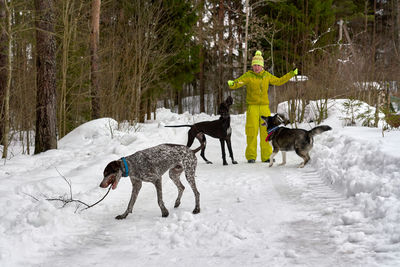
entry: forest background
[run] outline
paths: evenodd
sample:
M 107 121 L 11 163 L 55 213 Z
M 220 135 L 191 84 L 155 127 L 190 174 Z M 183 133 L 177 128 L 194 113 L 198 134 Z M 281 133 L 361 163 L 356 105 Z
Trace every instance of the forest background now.
M 279 77 L 296 67 L 308 80 L 291 82 L 277 88 L 271 85 L 269 93 L 271 112 L 275 111 L 279 102 L 289 101 L 292 110 L 291 121 L 302 121 L 305 107 L 310 100 L 322 100 L 319 119 L 323 120 L 328 98 L 360 99 L 377 108 L 387 103 L 386 111 L 390 113 L 390 100 L 399 96 L 400 34 L 400 5 L 398 0 L 254 0 L 229 1 L 225 0 L 152 0 L 90 0 L 0 0 L 0 139 L 3 159 L 12 156 L 7 154 L 7 147 L 16 137 L 24 144 L 23 153 L 38 153 L 57 147 L 57 141 L 82 123 L 96 118 L 111 117 L 119 122 L 128 121 L 133 125 L 151 118 L 157 107 L 175 108 L 179 112 L 204 112 L 216 115 L 218 105 L 227 94 L 234 96 L 233 113 L 245 113 L 245 90 L 229 91 L 227 80 L 236 78 L 250 68 L 251 59 L 257 49 L 263 51 L 266 70 Z M 187 103 L 188 99 L 196 99 L 200 110 Z

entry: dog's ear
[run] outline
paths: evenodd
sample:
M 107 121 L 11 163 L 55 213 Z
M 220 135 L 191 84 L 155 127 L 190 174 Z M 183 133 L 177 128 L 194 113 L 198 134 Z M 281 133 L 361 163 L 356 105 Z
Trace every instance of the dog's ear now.
M 113 173 L 119 172 L 118 171 L 120 168 L 120 162 L 118 161 L 113 161 L 109 163 L 105 168 L 103 173 L 103 177 L 106 177 Z
M 267 125 L 268 119 L 270 117 L 266 117 L 262 115 L 261 116 L 262 121 L 263 121 L 261 125 L 263 126 L 267 126 L 268 124 Z
M 229 95 L 225 101 L 225 103 L 229 106 L 233 104 L 233 98 L 230 96 Z
M 282 123 L 285 125 L 289 124 L 290 122 L 285 116 L 285 115 L 277 113 L 277 114 L 279 117 Z

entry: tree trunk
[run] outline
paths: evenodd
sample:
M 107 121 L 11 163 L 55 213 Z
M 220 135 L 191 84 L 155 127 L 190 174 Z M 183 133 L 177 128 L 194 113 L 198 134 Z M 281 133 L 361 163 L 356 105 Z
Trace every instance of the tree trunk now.
M 243 50 L 245 50 L 242 45 L 243 43 L 243 32 L 242 27 L 238 27 L 237 32 L 238 30 L 238 37 L 237 44 L 238 44 L 237 48 L 239 52 L 238 61 L 239 61 L 238 66 L 240 65 L 240 61 L 242 60 L 243 66 L 243 72 L 242 74 L 246 72 L 246 68 L 247 60 L 245 63 L 245 58 L 247 59 L 247 45 L 246 48 L 246 52 Z M 245 88 L 243 88 L 238 91 L 239 90 L 236 90 L 235 95 L 236 95 L 238 100 L 237 102 L 239 103 L 238 112 L 241 114 L 243 114 L 245 110 L 245 97 L 246 99 L 245 92 Z M 241 23 L 241 18 L 239 15 L 239 17 L 235 19 L 235 24 L 240 25 Z M 239 4 L 240 8 L 242 8 L 242 4 Z M 248 6 L 248 1 L 246 1 L 247 3 L 247 8 Z M 237 74 L 236 70 L 234 74 Z M 233 75 L 232 78 L 236 78 Z M 246 39 L 247 37 L 247 32 L 246 34 Z
M 36 62 L 37 70 L 37 92 L 36 117 L 35 154 L 57 148 L 57 136 L 56 129 L 57 125 L 56 110 L 56 44 L 54 28 L 55 23 L 54 0 L 35 0 L 36 20 L 36 40 L 37 58 Z
M 152 99 L 150 95 L 147 99 L 146 112 L 146 120 L 151 120 L 152 104 Z
M 4 52 L 7 51 L 7 36 L 6 27 L 0 27 L 0 144 L 3 144 L 4 130 L 4 99 L 6 91 L 7 83 L 7 53 Z M 6 21 L 6 0 L 0 0 L 0 23 L 5 25 Z
M 146 115 L 147 97 L 144 95 L 143 94 L 140 98 L 139 105 L 138 118 L 135 118 L 135 121 L 139 121 L 139 123 L 144 123 L 145 121 Z
M 203 27 L 204 27 L 203 20 L 199 18 L 199 28 L 198 32 L 199 38 L 199 43 L 200 47 L 199 52 L 199 84 L 200 90 L 199 88 L 200 108 L 200 112 L 205 112 L 205 80 L 204 76 L 205 68 L 205 56 L 204 37 L 205 33 Z M 203 17 L 204 13 L 204 1 L 199 1 L 199 5 L 200 9 L 199 14 L 200 17 Z
M 199 61 L 200 59 L 199 68 L 200 68 L 199 79 L 200 93 L 199 91 L 200 99 L 200 112 L 205 112 L 205 80 L 204 76 L 205 66 L 204 62 L 205 60 L 204 52 L 205 50 L 203 46 L 203 44 L 200 45 L 199 54 Z
M 182 96 L 183 90 L 184 89 L 180 90 L 177 93 L 177 98 L 178 110 L 178 114 L 183 114 Z
M 246 0 L 245 5 L 246 15 L 245 32 L 245 38 L 244 42 L 245 48 L 244 46 L 243 61 L 243 73 L 245 73 L 247 69 L 247 57 L 248 39 L 248 31 L 249 17 L 250 9 L 249 4 L 249 0 Z
M 218 71 L 218 89 L 216 105 L 219 106 L 219 105 L 223 100 L 223 77 L 224 79 L 223 71 L 223 67 L 225 63 L 224 50 L 224 41 L 223 37 L 224 29 L 224 12 L 225 14 L 224 0 L 220 0 L 218 12 L 219 29 L 218 34 L 218 64 L 219 62 Z M 218 109 L 217 107 L 217 111 L 218 113 Z
M 61 92 L 59 105 L 59 109 L 58 124 L 59 124 L 58 131 L 59 137 L 61 138 L 65 135 L 67 131 L 66 126 L 67 128 L 67 87 L 68 65 L 68 58 L 69 46 L 71 39 L 71 29 L 72 25 L 70 23 L 71 11 L 73 7 L 71 0 L 64 0 L 63 3 L 63 26 L 64 26 L 62 42 L 62 52 L 61 75 Z
M 395 33 L 396 39 L 395 37 L 396 43 L 396 48 L 398 58 L 400 55 L 400 4 L 398 0 L 394 0 L 395 8 L 395 28 L 394 26 Z
M 91 21 L 90 49 L 91 59 L 91 83 L 92 89 L 91 87 L 92 115 L 92 119 L 100 118 L 100 97 L 99 74 L 99 58 L 98 54 L 99 34 L 100 10 L 101 0 L 92 0 Z
M 11 14 L 10 7 L 7 2 L 3 2 L 6 13 L 5 17 L 6 25 L 8 35 L 7 42 L 8 43 L 7 47 L 6 72 L 7 70 L 6 79 L 6 85 L 4 95 L 4 99 L 3 103 L 4 107 L 2 110 L 4 111 L 4 126 L 3 139 L 2 137 L 3 143 L 3 151 L 2 158 L 7 158 L 8 149 L 10 126 L 10 108 L 9 104 L 10 98 L 11 76 L 12 72 L 11 57 L 12 44 L 11 43 L 12 39 L 11 24 Z M 8 3 L 11 4 L 11 1 Z
M 228 43 L 229 47 L 228 48 L 228 61 L 229 69 L 227 73 L 229 74 L 229 79 L 233 79 L 231 78 L 234 77 L 233 64 L 233 51 L 235 44 L 234 32 L 233 27 L 234 27 L 233 23 L 233 19 L 232 4 L 229 8 L 228 6 L 228 21 L 229 19 L 228 26 L 228 34 L 229 32 Z M 225 87 L 227 86 L 226 81 L 223 81 L 224 88 Z

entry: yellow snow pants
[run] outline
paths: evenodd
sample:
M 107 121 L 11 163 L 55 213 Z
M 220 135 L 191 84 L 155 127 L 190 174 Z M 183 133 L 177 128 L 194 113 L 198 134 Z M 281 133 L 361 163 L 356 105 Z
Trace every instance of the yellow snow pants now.
M 260 116 L 271 116 L 270 110 L 268 105 L 248 105 L 247 108 L 245 129 L 246 133 L 247 143 L 245 154 L 247 160 L 253 159 L 256 160 L 257 158 L 257 143 L 258 131 L 260 128 L 260 137 L 261 157 L 261 161 L 265 161 L 269 158 L 272 153 L 272 148 L 268 141 L 267 143 L 265 140 L 267 136 L 267 131 L 265 126 L 260 126 L 263 122 Z

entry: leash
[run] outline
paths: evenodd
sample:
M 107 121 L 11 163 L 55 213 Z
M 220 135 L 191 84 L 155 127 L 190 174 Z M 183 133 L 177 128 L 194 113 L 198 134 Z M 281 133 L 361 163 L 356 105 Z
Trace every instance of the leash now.
M 110 191 L 112 187 L 111 185 L 108 190 L 104 196 L 99 200 L 93 204 L 90 205 L 78 199 L 74 199 L 72 193 L 72 186 L 70 181 L 59 172 L 57 168 L 55 168 L 56 170 L 59 174 L 69 186 L 70 190 L 70 197 L 67 199 L 66 197 L 52 198 L 46 198 L 47 201 L 59 201 L 63 203 L 63 207 L 70 203 L 75 202 L 79 204 L 85 205 L 86 207 L 80 210 L 80 212 L 87 209 L 91 208 L 99 203 L 103 200 L 104 200 Z M 39 201 L 39 199 L 29 194 L 22 192 L 24 194 L 31 197 L 32 198 L 37 201 Z M 75 212 L 77 212 L 79 207 L 78 205 L 75 210 Z
M 129 175 L 129 171 L 127 163 L 125 157 L 122 157 L 121 160 L 123 161 L 125 169 L 125 174 L 124 172 L 123 177 L 127 177 Z
M 265 141 L 268 142 L 270 137 L 276 130 L 280 128 L 280 126 L 277 126 L 273 128 L 269 131 L 268 130 L 268 134 Z

